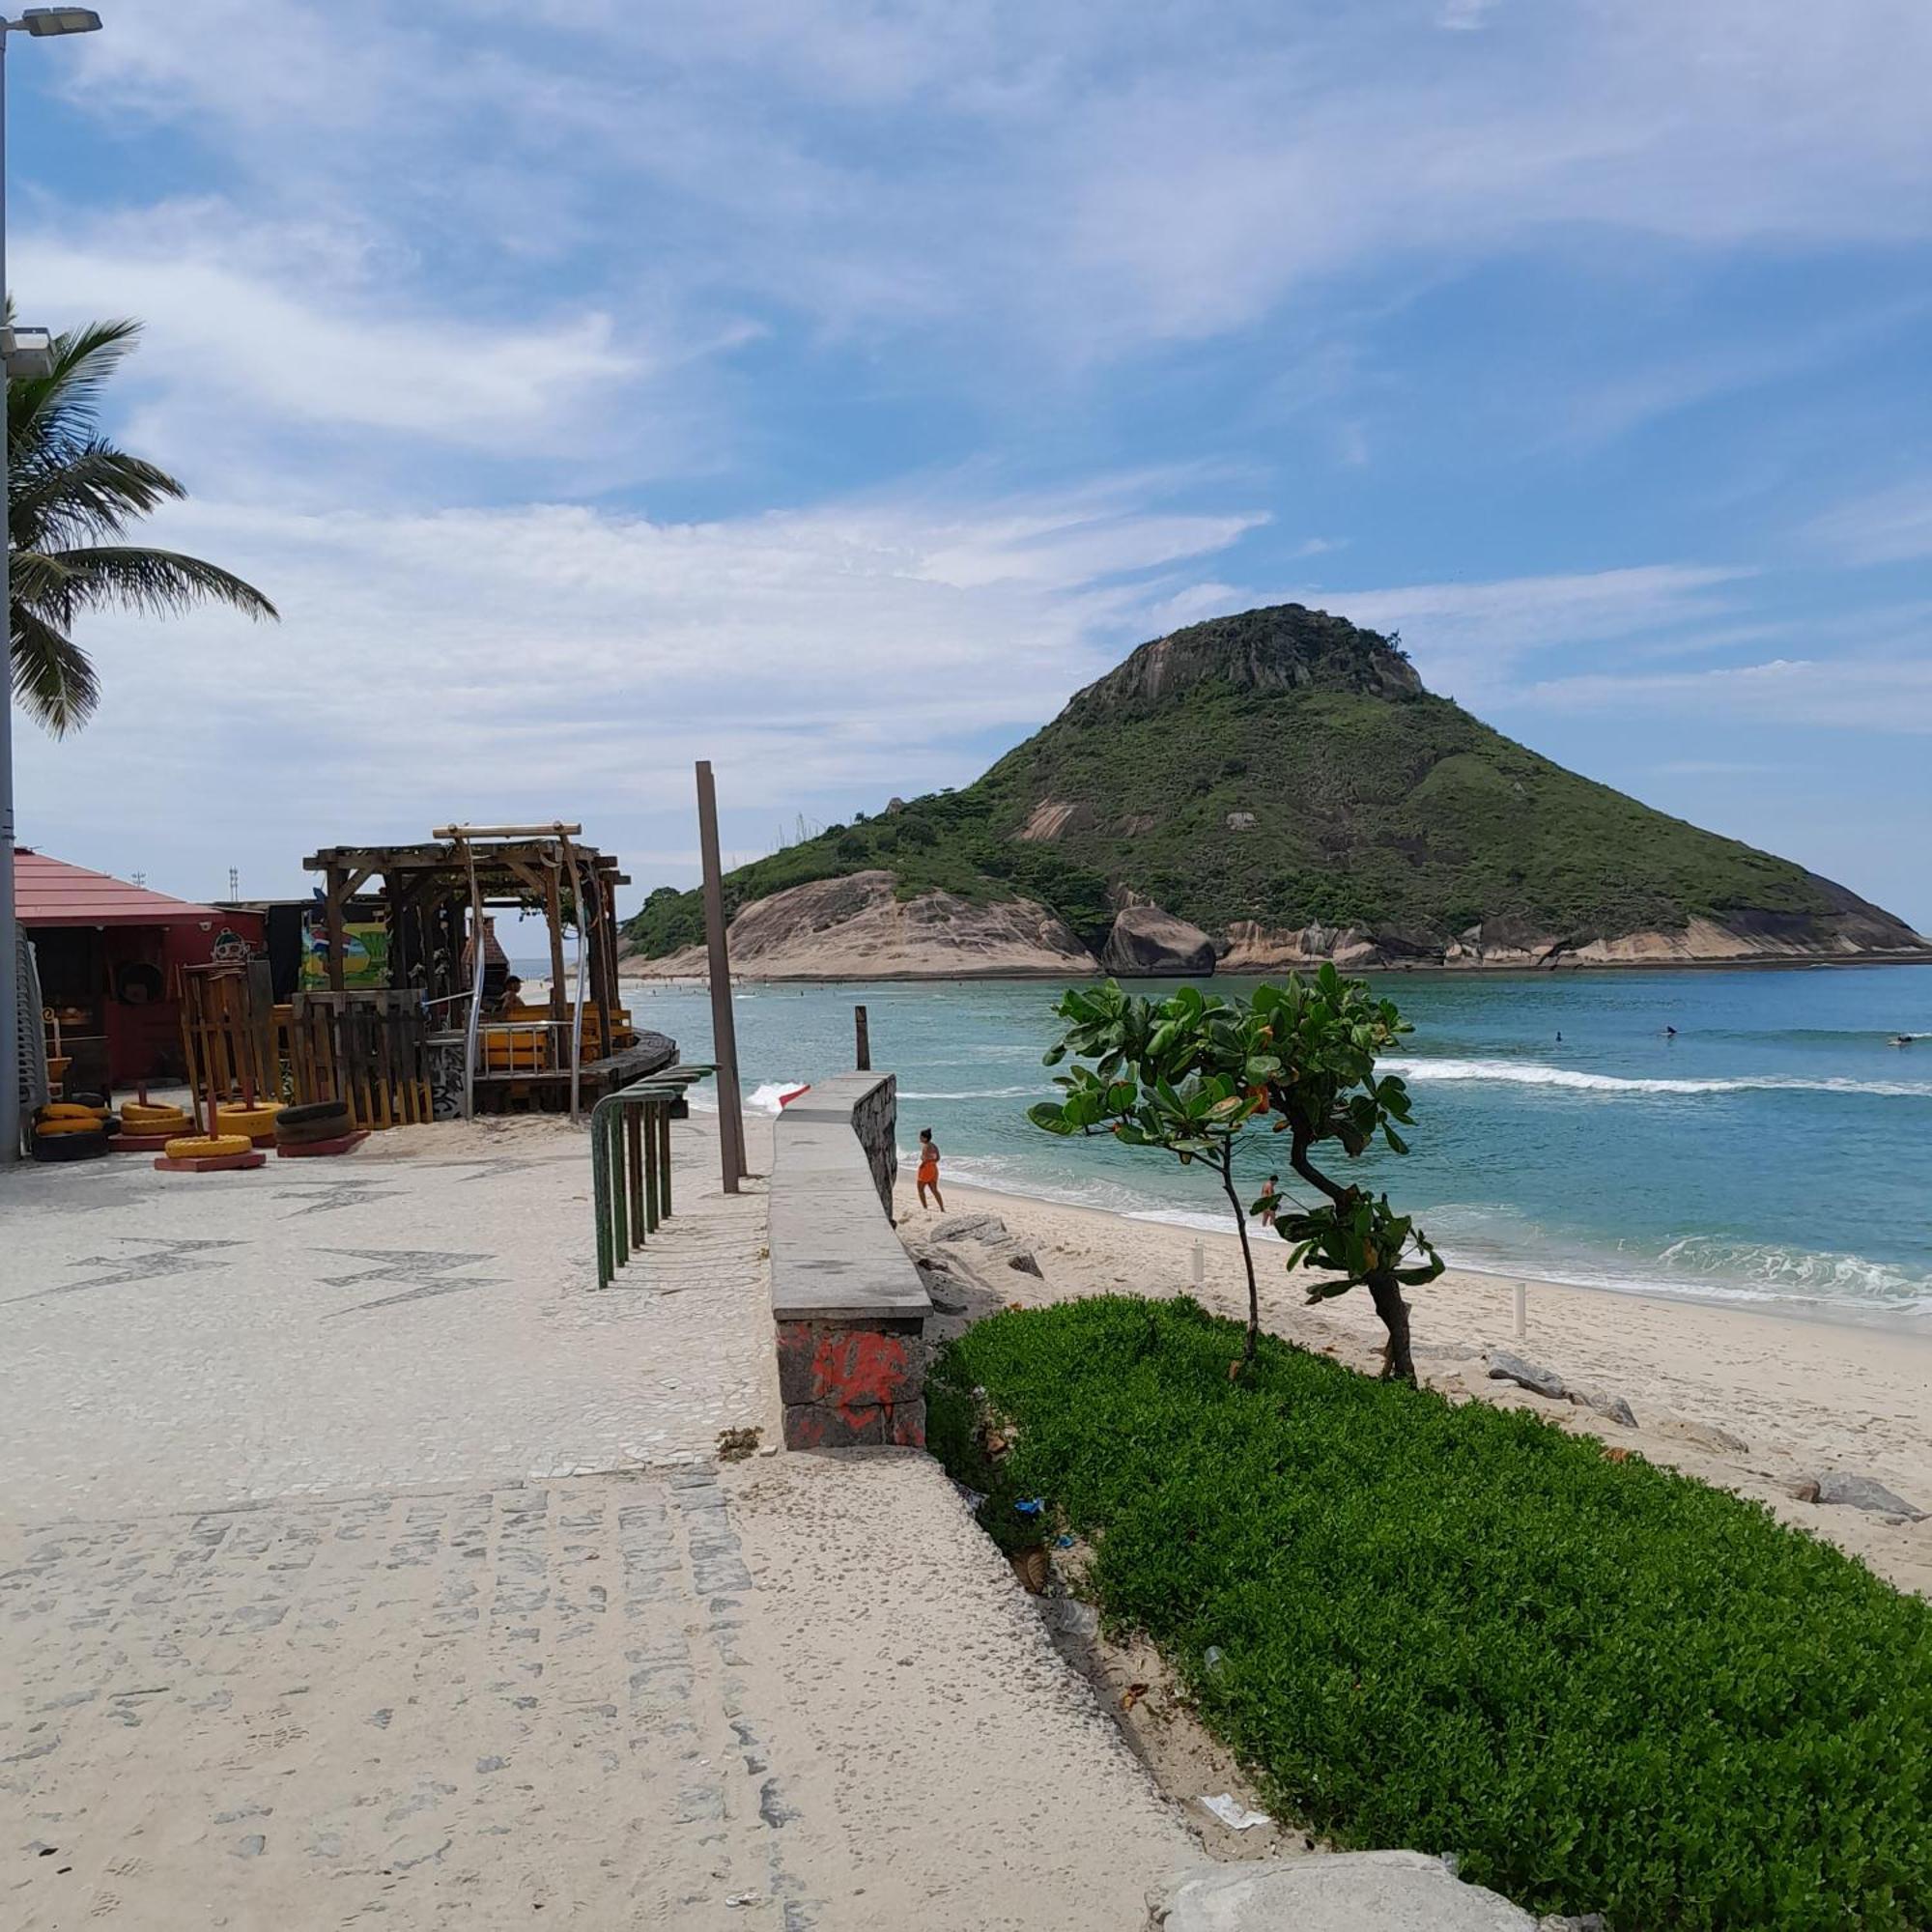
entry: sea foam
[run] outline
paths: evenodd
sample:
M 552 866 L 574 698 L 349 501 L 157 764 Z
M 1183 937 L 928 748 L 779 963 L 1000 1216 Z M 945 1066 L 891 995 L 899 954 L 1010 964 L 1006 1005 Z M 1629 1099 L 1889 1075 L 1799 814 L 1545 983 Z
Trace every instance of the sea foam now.
M 1486 1083 L 1548 1088 L 1593 1094 L 1649 1095 L 1698 1095 L 1748 1092 L 1793 1091 L 1932 1099 L 1932 1084 L 1776 1075 L 1743 1075 L 1697 1078 L 1644 1078 L 1594 1073 L 1531 1062 L 1427 1057 L 1387 1057 L 1378 1062 L 1379 1068 L 1412 1082 Z

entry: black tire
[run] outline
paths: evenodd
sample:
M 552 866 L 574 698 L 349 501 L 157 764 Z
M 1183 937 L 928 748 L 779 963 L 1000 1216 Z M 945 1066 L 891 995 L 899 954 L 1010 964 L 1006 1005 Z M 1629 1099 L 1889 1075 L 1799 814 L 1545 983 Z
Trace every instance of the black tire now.
M 277 1128 L 275 1138 L 277 1146 L 296 1147 L 327 1143 L 344 1137 L 355 1130 L 350 1120 L 343 1119 L 298 1126 L 287 1130 Z
M 105 1131 L 96 1131 L 49 1136 L 34 1135 L 31 1145 L 32 1157 L 37 1161 L 51 1162 L 71 1161 L 106 1155 L 109 1144 Z
M 101 1130 L 110 1139 L 120 1134 L 123 1130 L 123 1123 L 119 1117 L 110 1114 L 101 1122 Z
M 87 1092 L 70 1095 L 68 1103 L 92 1108 L 104 1108 L 107 1104 L 105 1097 L 99 1093 Z
M 347 1102 L 339 1099 L 283 1107 L 277 1115 L 275 1123 L 278 1136 L 284 1128 L 302 1127 L 325 1122 L 340 1122 L 337 1132 L 349 1131 L 350 1109 Z

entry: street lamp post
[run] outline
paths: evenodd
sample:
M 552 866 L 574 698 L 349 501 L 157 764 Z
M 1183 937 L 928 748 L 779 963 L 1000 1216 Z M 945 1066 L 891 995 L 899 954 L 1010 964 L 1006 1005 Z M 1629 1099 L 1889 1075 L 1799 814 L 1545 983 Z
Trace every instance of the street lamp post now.
M 19 952 L 14 889 L 15 848 L 12 751 L 11 528 L 0 546 L 0 605 L 8 613 L 7 689 L 0 693 L 0 1164 L 10 1164 L 20 1156 L 20 1006 Z M 41 39 L 96 31 L 102 25 L 99 14 L 87 8 L 28 8 L 18 19 L 0 18 L 0 297 L 6 293 L 5 56 L 8 36 L 17 32 Z M 45 367 L 46 348 L 20 340 L 27 332 L 0 327 L 0 355 L 7 376 L 35 373 Z M 10 425 L 0 426 L 0 516 L 9 504 Z

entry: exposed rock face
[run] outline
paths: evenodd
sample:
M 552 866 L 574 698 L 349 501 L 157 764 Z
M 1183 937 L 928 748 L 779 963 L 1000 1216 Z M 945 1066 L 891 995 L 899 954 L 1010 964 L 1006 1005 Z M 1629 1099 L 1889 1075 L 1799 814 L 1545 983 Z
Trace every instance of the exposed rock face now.
M 1817 922 L 1793 919 L 1787 931 L 1767 914 L 1740 915 L 1733 923 L 1696 917 L 1677 931 L 1644 931 L 1577 944 L 1559 934 L 1534 932 L 1520 921 L 1492 920 L 1451 937 L 1412 931 L 1313 924 L 1293 930 L 1271 929 L 1250 920 L 1231 924 L 1220 971 L 1235 975 L 1312 968 L 1327 960 L 1353 972 L 1419 965 L 1493 969 L 1605 965 L 1742 964 L 1784 958 L 1856 957 L 1889 953 L 1923 957 L 1928 945 L 1900 922 L 1861 902 L 1861 909 L 1837 915 L 1831 931 L 1821 933 Z
M 1122 977 L 1206 977 L 1215 971 L 1216 953 L 1212 939 L 1199 928 L 1170 915 L 1151 902 L 1126 906 L 1117 916 L 1100 955 L 1100 966 L 1109 973 Z
M 1164 705 L 1200 685 L 1212 682 L 1261 694 L 1314 689 L 1343 690 L 1394 699 L 1419 696 L 1423 688 L 1418 675 L 1401 649 L 1338 618 L 1295 604 L 1257 610 L 1191 626 L 1141 646 L 1111 673 L 1077 694 L 1062 716 L 1074 722 L 1090 722 Z
M 977 905 L 949 893 L 933 892 L 901 903 L 895 896 L 892 872 L 872 870 L 789 889 L 744 907 L 730 923 L 728 942 L 734 975 L 750 979 L 815 980 L 1089 975 L 1094 967 L 1092 956 L 1058 917 L 1025 898 Z M 694 947 L 656 960 L 627 959 L 621 971 L 637 977 L 702 977 L 707 970 L 703 948 Z

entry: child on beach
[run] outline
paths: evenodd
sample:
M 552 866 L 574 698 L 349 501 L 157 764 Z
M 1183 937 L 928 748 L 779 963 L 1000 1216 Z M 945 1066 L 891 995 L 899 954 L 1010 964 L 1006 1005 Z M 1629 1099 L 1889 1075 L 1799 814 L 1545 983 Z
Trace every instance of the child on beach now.
M 926 1198 L 928 1189 L 941 1213 L 946 1211 L 938 1181 L 940 1153 L 929 1127 L 920 1131 L 919 1163 L 917 1175 L 917 1192 L 921 1205 L 930 1210 Z

